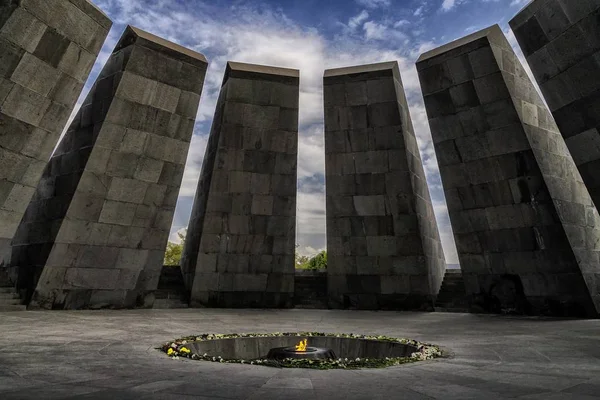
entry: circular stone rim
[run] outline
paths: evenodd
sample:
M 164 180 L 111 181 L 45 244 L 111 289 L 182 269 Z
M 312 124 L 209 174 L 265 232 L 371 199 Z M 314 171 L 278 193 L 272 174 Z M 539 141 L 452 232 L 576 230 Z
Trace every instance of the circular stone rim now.
M 382 368 L 421 361 L 425 361 L 448 356 L 448 351 L 439 346 L 410 339 L 384 336 L 364 335 L 348 333 L 298 332 L 289 333 L 274 332 L 276 333 L 206 334 L 188 336 L 166 343 L 157 349 L 162 351 L 172 358 L 176 359 L 180 357 L 187 358 L 194 360 L 227 363 L 235 363 L 276 367 L 297 368 L 330 369 Z M 365 358 L 352 360 L 346 359 L 329 360 L 323 359 L 311 359 L 257 360 L 225 359 L 220 356 L 199 355 L 189 350 L 185 345 L 195 342 L 242 338 L 263 338 L 266 337 L 334 337 L 352 339 L 359 339 L 395 343 L 414 346 L 418 350 L 408 357 Z

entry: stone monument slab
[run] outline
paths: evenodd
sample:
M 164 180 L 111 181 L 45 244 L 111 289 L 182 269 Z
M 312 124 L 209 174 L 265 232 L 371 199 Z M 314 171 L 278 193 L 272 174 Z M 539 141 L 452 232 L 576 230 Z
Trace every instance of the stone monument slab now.
M 327 232 L 328 260 L 328 287 L 330 307 L 337 308 L 431 310 L 442 282 L 445 268 L 445 261 L 425 175 L 397 63 L 383 63 L 326 70 L 324 74 Z
M 21 1 L 7 0 L 0 3 L 0 268 L 10 266 L 11 242 L 28 204 L 42 175 L 43 170 L 55 147 L 80 94 L 112 24 L 106 15 L 87 0 L 33 0 Z M 11 275 L 17 272 L 10 268 Z
M 596 0 L 567 1 L 563 0 L 534 0 L 509 22 L 520 45 L 565 141 L 596 206 L 600 206 L 600 38 L 600 1 Z
M 465 284 L 475 310 L 565 316 L 596 316 L 600 308 L 599 281 L 600 221 L 598 213 L 553 119 L 499 27 L 495 25 L 421 55 L 416 64 L 421 84 Z
M 297 70 L 232 62 L 228 62 L 204 159 L 181 264 L 187 289 L 191 292 L 191 306 L 244 308 L 291 307 L 294 288 L 298 130 L 299 74 Z
M 19 270 L 18 288 L 32 307 L 67 309 L 94 308 L 152 307 L 181 182 L 207 66 L 204 56 L 129 25 L 125 31 L 59 146 L 50 160 L 14 239 L 12 264 Z

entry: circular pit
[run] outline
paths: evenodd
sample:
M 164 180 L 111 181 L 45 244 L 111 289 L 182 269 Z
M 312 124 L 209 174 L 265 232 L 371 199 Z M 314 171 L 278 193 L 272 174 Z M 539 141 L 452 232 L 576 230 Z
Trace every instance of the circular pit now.
M 384 336 L 370 336 L 350 334 L 340 334 L 305 332 L 295 333 L 233 334 L 224 335 L 206 334 L 186 337 L 165 344 L 162 348 L 170 357 L 184 357 L 193 359 L 226 363 L 237 363 L 283 367 L 328 369 L 337 368 L 378 368 L 441 357 L 443 355 L 441 349 L 437 346 L 408 339 L 393 338 Z

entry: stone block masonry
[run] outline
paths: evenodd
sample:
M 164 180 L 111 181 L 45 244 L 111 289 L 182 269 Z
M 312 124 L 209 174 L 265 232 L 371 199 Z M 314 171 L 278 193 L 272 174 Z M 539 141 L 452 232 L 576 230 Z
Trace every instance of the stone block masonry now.
M 16 233 L 13 245 L 13 263 L 19 270 L 18 288 L 32 307 L 64 309 L 93 308 L 151 307 L 161 270 L 164 254 L 179 191 L 207 66 L 205 56 L 133 27 L 127 27 L 62 141 L 47 166 L 34 196 Z
M 425 175 L 397 63 L 384 63 L 328 70 L 324 75 L 326 178 L 326 189 L 329 305 L 333 308 L 420 310 L 432 310 L 445 270 L 445 261 Z
M 600 208 L 600 0 L 534 0 L 509 22 L 520 45 L 565 141 L 596 206 Z
M 495 25 L 422 55 L 417 62 L 417 66 L 466 288 L 476 309 L 497 312 L 503 311 L 563 316 L 597 316 L 600 308 L 600 229 L 598 213 L 552 117 L 499 27 Z
M 69 118 L 112 24 L 108 17 L 87 0 L 5 0 L 0 2 L 0 268 L 10 266 L 11 242 L 28 204 L 42 175 L 43 170 Z M 11 276 L 16 279 L 16 271 L 10 269 Z
M 274 67 L 228 62 L 204 159 L 181 265 L 192 306 L 278 308 L 291 307 L 294 289 L 298 127 L 299 71 Z

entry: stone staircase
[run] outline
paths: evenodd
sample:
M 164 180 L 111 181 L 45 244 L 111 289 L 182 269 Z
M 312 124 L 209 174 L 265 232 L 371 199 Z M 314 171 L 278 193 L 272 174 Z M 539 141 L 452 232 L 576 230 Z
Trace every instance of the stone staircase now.
M 19 295 L 18 294 L 13 283 L 11 281 L 4 270 L 0 269 L 0 312 L 13 311 L 26 311 L 26 305 L 23 305 Z
M 297 270 L 295 277 L 295 285 L 294 300 L 295 308 L 306 309 L 328 309 L 327 283 L 327 272 L 303 271 Z
M 155 294 L 155 301 L 153 307 L 155 309 L 165 309 L 188 308 L 188 301 L 183 278 L 180 267 L 178 266 L 163 266 L 159 280 L 158 288 Z
M 435 307 L 435 312 L 458 312 L 465 313 L 469 312 L 469 305 L 467 300 L 464 282 L 461 270 L 459 269 L 448 269 L 445 274 L 443 282 L 436 300 Z

